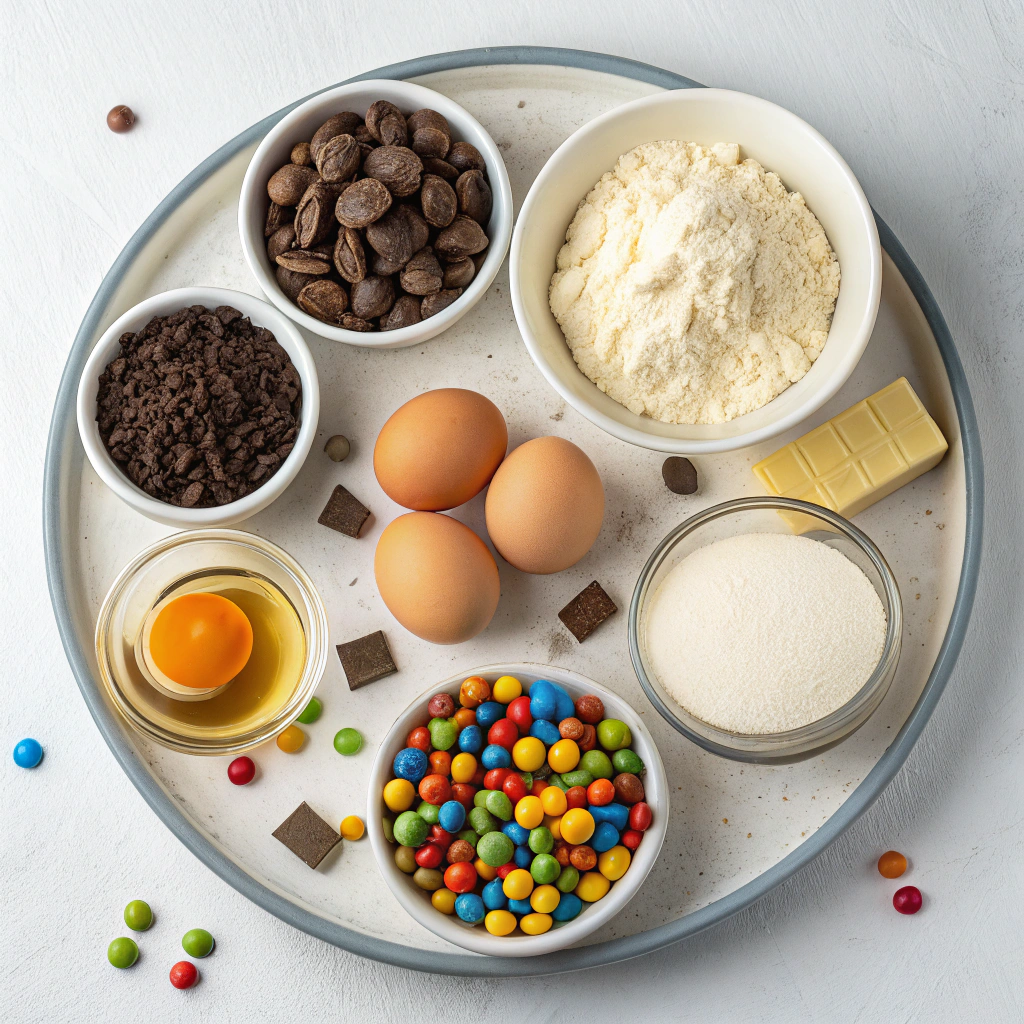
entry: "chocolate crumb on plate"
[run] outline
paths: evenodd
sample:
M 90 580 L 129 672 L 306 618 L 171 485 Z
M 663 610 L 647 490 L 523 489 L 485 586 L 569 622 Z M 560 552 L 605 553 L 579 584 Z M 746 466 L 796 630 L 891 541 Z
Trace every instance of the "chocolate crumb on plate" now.
M 688 458 L 673 456 L 666 459 L 662 468 L 662 473 L 666 486 L 676 494 L 691 494 L 696 492 L 698 488 L 697 472 Z
M 353 641 L 337 645 L 337 651 L 351 691 L 398 671 L 393 659 L 383 631 L 377 631 Z
M 342 840 L 342 836 L 310 808 L 306 802 L 302 802 L 298 807 L 272 834 L 276 838 L 311 868 L 316 868 L 330 851 Z
M 576 596 L 558 613 L 558 617 L 580 644 L 606 619 L 617 611 L 617 607 L 598 582 L 595 580 Z
M 343 486 L 337 485 L 319 518 L 318 523 L 350 537 L 357 538 L 371 512 Z

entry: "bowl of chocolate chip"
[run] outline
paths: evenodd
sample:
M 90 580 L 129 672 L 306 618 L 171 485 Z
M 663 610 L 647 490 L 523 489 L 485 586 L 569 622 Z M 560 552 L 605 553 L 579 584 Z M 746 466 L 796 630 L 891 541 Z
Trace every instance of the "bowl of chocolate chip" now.
M 173 290 L 149 297 L 120 316 L 102 335 L 87 360 L 77 395 L 77 421 L 85 452 L 97 475 L 131 508 L 164 525 L 192 528 L 232 525 L 255 514 L 281 495 L 300 470 L 315 436 L 319 412 L 319 388 L 314 360 L 298 328 L 273 306 L 249 294 L 221 288 L 193 287 Z
M 435 91 L 402 81 L 378 80 L 347 84 L 321 93 L 288 112 L 259 144 L 244 175 L 239 204 L 239 229 L 244 255 L 263 292 L 278 309 L 306 329 L 325 338 L 365 347 L 399 348 L 430 340 L 451 326 L 479 301 L 494 279 L 508 249 L 512 226 L 512 197 L 507 173 L 497 146 L 480 124 L 463 108 Z

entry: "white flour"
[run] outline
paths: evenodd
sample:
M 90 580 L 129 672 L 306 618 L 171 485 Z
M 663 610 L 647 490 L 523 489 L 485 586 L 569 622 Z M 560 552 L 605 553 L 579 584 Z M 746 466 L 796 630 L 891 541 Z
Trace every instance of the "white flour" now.
M 611 397 L 634 412 L 672 423 L 720 423 L 762 407 L 806 374 L 825 344 L 839 289 L 840 269 L 823 229 L 799 193 L 789 193 L 777 175 L 750 159 L 740 162 L 737 144 L 721 144 L 708 148 L 682 141 L 648 143 L 624 154 L 581 203 L 567 233 L 550 286 L 549 303 L 580 369 Z
M 886 628 L 886 616 L 879 597 L 863 571 L 839 551 L 810 538 L 781 534 L 751 534 L 727 538 L 692 552 L 671 569 L 654 594 L 645 619 L 645 642 L 653 671 L 671 696 L 684 708 L 704 722 L 735 733 L 762 734 L 786 731 L 818 720 L 846 703 L 865 684 L 881 656 Z

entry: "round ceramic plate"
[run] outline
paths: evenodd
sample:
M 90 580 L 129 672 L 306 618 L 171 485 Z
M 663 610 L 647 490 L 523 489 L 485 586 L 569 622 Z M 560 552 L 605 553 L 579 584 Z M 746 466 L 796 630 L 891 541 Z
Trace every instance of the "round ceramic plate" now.
M 504 269 L 480 304 L 451 330 L 425 345 L 397 351 L 362 350 L 308 336 L 320 375 L 322 402 L 318 439 L 298 478 L 275 503 L 242 526 L 287 548 L 313 577 L 329 608 L 332 645 L 384 629 L 400 672 L 351 693 L 333 654 L 319 691 L 325 710 L 299 755 L 285 755 L 273 745 L 257 750 L 259 782 L 240 791 L 227 784 L 224 761 L 185 756 L 149 745 L 127 728 L 101 695 L 92 650 L 96 611 L 117 571 L 141 548 L 168 531 L 122 505 L 85 463 L 75 427 L 74 397 L 84 360 L 107 324 L 142 297 L 167 288 L 200 283 L 257 291 L 241 256 L 234 215 L 239 185 L 251 152 L 282 111 L 248 130 L 205 161 L 162 202 L 121 254 L 96 295 L 72 348 L 54 409 L 45 473 L 44 525 L 49 585 L 59 629 L 83 696 L 114 755 L 162 821 L 208 866 L 249 898 L 299 928 L 362 955 L 420 970 L 469 975 L 541 974 L 600 965 L 647 952 L 692 934 L 743 908 L 813 858 L 873 801 L 903 762 L 943 690 L 963 640 L 978 574 L 982 496 L 980 451 L 970 396 L 951 337 L 925 283 L 893 234 L 879 222 L 885 257 L 882 307 L 868 352 L 840 394 L 798 431 L 762 447 L 696 460 L 702 488 L 690 498 L 673 495 L 661 483 L 661 456 L 612 439 L 563 404 L 532 364 L 515 328 Z M 645 700 L 629 663 L 625 611 L 639 571 L 658 541 L 680 520 L 713 503 L 759 491 L 750 465 L 786 441 L 902 375 L 907 375 L 951 443 L 941 466 L 857 517 L 896 572 L 906 607 L 904 651 L 898 674 L 882 706 L 860 732 L 819 758 L 787 767 L 738 766 L 705 752 L 676 734 Z M 662 754 L 671 788 L 672 814 L 663 851 L 642 888 L 622 913 L 583 945 L 534 959 L 468 956 L 421 927 L 397 903 L 379 874 L 368 843 L 344 843 L 314 872 L 270 836 L 302 799 L 333 824 L 363 809 L 372 754 L 399 710 L 430 684 L 478 664 L 514 661 L 554 664 L 590 676 L 621 695 L 644 718 Z M 596 546 L 577 566 L 553 577 L 530 577 L 502 567 L 502 602 L 486 632 L 459 647 L 434 647 L 401 630 L 384 608 L 373 584 L 372 557 L 379 531 L 401 511 L 379 489 L 372 474 L 372 443 L 389 412 L 421 390 L 453 384 L 490 395 L 507 417 L 512 447 L 533 436 L 558 433 L 583 447 L 599 467 L 608 493 L 605 523 Z M 604 110 L 663 88 L 697 87 L 680 76 L 620 59 L 573 51 L 508 48 L 439 55 L 369 72 L 364 77 L 412 77 L 462 103 L 484 124 L 504 152 L 517 207 L 547 156 L 575 129 Z M 557 620 L 558 609 L 595 578 L 619 605 L 619 612 L 580 646 Z M 336 483 L 342 483 L 374 512 L 363 537 L 355 541 L 317 525 L 316 518 Z M 367 742 L 357 757 L 339 758 L 330 741 L 343 725 L 359 728 Z M 323 440 L 337 432 L 352 439 L 352 456 L 339 466 L 322 455 Z M 480 496 L 454 514 L 483 534 Z

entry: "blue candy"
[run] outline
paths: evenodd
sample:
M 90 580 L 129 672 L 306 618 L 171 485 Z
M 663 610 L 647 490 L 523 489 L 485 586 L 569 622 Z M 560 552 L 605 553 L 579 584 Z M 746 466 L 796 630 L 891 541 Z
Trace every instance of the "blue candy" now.
M 442 804 L 438 812 L 438 823 L 446 832 L 455 833 L 463 829 L 466 818 L 466 809 L 459 801 L 450 800 Z
M 619 831 L 608 821 L 601 821 L 596 826 L 594 833 L 589 841 L 589 845 L 598 853 L 603 853 L 618 844 L 620 836 Z
M 544 720 L 535 720 L 530 729 L 530 735 L 539 739 L 548 747 L 559 741 L 561 737 L 558 728 L 552 722 Z
M 517 867 L 522 868 L 528 868 L 532 862 L 534 854 L 527 846 L 517 846 L 514 851 L 513 856 L 513 860 Z
M 504 747 L 492 744 L 484 748 L 480 757 L 481 763 L 486 770 L 510 767 L 512 762 L 511 753 Z
M 476 709 L 476 721 L 477 725 L 485 729 L 489 728 L 495 722 L 507 716 L 505 706 L 493 701 L 489 701 L 479 705 Z
M 495 878 L 484 886 L 482 893 L 482 900 L 485 907 L 489 910 L 504 909 L 507 905 L 508 901 L 503 891 L 503 879 Z
M 525 828 L 513 820 L 503 824 L 501 831 L 517 846 L 525 846 L 529 837 L 529 830 Z
M 519 900 L 514 900 L 510 899 L 508 903 L 508 908 L 512 913 L 522 915 L 529 914 L 533 912 L 529 899 Z
M 405 779 L 416 785 L 427 774 L 429 763 L 426 753 L 416 747 L 403 748 L 396 756 L 393 765 L 394 775 L 398 778 Z
M 455 912 L 460 919 L 468 923 L 475 924 L 481 922 L 485 915 L 485 905 L 480 896 L 472 893 L 465 893 L 458 896 L 455 901 Z
M 13 752 L 13 759 L 19 767 L 30 769 L 36 767 L 40 762 L 43 756 L 43 748 L 36 739 L 26 738 L 17 743 Z
M 555 721 L 560 722 L 566 718 L 575 717 L 575 706 L 573 700 L 565 690 L 557 684 L 551 684 L 555 693 L 556 707 L 556 716 Z
M 583 904 L 580 898 L 573 893 L 567 893 L 561 895 L 559 903 L 551 913 L 552 918 L 556 921 L 563 922 L 572 920 L 581 913 Z
M 461 751 L 476 755 L 480 752 L 484 744 L 483 733 L 481 729 L 478 725 L 472 724 L 464 728 L 459 732 L 458 739 L 458 745 Z
M 553 684 L 547 680 L 540 679 L 534 682 L 530 688 L 529 694 L 530 698 L 530 713 L 535 722 L 539 720 L 553 721 L 557 713 L 557 694 Z
M 595 822 L 609 822 L 620 832 L 627 827 L 629 815 L 629 808 L 619 803 L 612 803 L 604 806 L 587 806 Z

